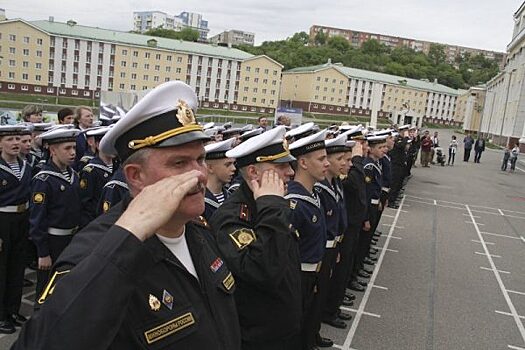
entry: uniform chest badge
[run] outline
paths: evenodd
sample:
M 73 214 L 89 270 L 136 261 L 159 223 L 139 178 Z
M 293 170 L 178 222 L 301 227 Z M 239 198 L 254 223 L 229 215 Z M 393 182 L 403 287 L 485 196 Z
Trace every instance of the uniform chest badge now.
M 104 177 L 107 178 L 109 176 L 108 173 L 104 173 Z
M 210 266 L 210 268 L 214 273 L 218 271 L 223 264 L 223 260 L 218 257 L 218 258 L 214 260 L 214 261 Z
M 40 192 L 38 192 L 33 195 L 33 201 L 35 204 L 39 204 L 43 203 L 45 198 L 45 194 Z
M 61 191 L 65 191 L 65 186 L 63 185 L 61 185 L 60 188 Z
M 149 305 L 152 311 L 157 311 L 160 309 L 161 305 L 160 300 L 159 302 L 158 298 L 151 294 L 149 296 Z
M 174 300 L 172 296 L 168 291 L 164 290 L 163 293 L 162 303 L 171 310 L 172 310 Z
M 2 182 L 3 187 L 4 186 L 7 185 L 7 180 L 4 179 Z
M 370 183 L 372 181 L 371 177 L 366 176 L 365 178 L 365 182 L 368 183 Z
M 316 215 L 313 215 L 312 218 L 312 222 L 315 223 L 319 220 L 318 219 Z

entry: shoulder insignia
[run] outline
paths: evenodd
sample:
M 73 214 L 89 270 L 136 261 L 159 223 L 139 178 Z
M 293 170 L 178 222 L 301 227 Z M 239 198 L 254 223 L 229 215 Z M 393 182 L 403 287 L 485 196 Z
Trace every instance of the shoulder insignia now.
M 241 204 L 240 209 L 239 218 L 245 221 L 249 221 L 249 210 L 247 205 L 245 204 Z
M 88 185 L 88 183 L 87 179 L 81 179 L 80 182 L 80 188 L 82 189 L 86 189 Z
M 235 283 L 235 280 L 233 276 L 230 271 L 222 283 L 223 285 L 228 291 L 231 290 Z
M 199 226 L 203 227 L 207 229 L 210 229 L 210 226 L 206 219 L 202 216 L 200 216 L 198 217 L 193 219 L 192 222 Z
M 88 172 L 86 173 L 91 173 L 93 171 L 93 167 L 92 167 L 88 165 L 89 166 L 84 167 L 83 171 Z
M 36 177 L 35 178 L 42 181 L 46 181 L 49 175 L 45 174 L 38 174 L 34 176 Z
M 103 204 L 102 208 L 104 213 L 107 213 L 105 212 L 109 211 L 110 207 L 111 207 L 111 203 L 108 201 L 104 201 Z
M 296 208 L 297 204 L 297 200 L 291 199 L 289 201 L 289 205 L 292 210 L 294 210 Z
M 255 232 L 251 229 L 243 228 L 237 230 L 230 234 L 230 237 L 237 247 L 238 249 L 242 249 L 249 245 L 254 241 L 256 240 Z
M 365 177 L 365 182 L 368 183 L 370 183 L 372 180 L 372 178 L 368 176 Z
M 45 193 L 41 192 L 36 192 L 35 194 L 34 192 L 32 199 L 34 204 L 42 204 L 45 200 Z
M 56 284 L 58 281 L 60 279 L 70 272 L 70 270 L 65 270 L 63 271 L 55 271 L 53 275 L 50 279 L 45 288 L 43 292 L 37 301 L 40 305 L 44 303 L 47 298 L 48 297 L 53 294 Z

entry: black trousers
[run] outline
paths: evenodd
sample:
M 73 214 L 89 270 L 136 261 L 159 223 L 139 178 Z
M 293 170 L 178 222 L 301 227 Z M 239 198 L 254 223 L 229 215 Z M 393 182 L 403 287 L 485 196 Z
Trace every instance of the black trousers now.
M 48 245 L 51 259 L 53 264 L 55 263 L 62 252 L 68 246 L 72 239 L 74 235 L 60 236 L 48 234 Z M 40 305 L 38 301 L 45 287 L 49 280 L 49 270 L 37 270 L 36 300 L 35 305 L 35 309 L 39 309 Z
M 317 334 L 321 328 L 321 323 L 323 316 L 323 311 L 326 305 L 332 281 L 333 272 L 336 266 L 336 262 L 339 252 L 339 247 L 337 246 L 333 248 L 326 248 L 318 278 L 317 290 L 317 294 L 314 300 L 313 310 L 314 318 L 314 326 Z
M 23 282 L 25 266 L 24 254 L 25 242 L 27 240 L 29 227 L 28 212 L 23 213 L 0 213 L 0 320 L 4 320 L 10 314 L 18 313 L 20 308 L 23 286 Z
M 315 346 L 315 337 L 317 333 L 315 317 L 315 305 L 317 296 L 318 272 L 306 272 L 302 271 L 301 276 L 302 290 L 303 314 L 301 330 L 302 349 L 309 350 Z
M 359 235 L 361 229 L 361 225 L 350 224 L 342 241 L 339 246 L 339 252 L 340 260 L 336 265 L 330 283 L 327 300 L 323 309 L 322 316 L 324 320 L 332 319 L 337 316 L 339 312 L 339 308 L 343 301 L 345 294 L 346 287 L 351 278 L 352 273 L 354 269 L 355 258 L 357 254 Z
M 474 159 L 475 163 L 479 163 L 480 161 L 481 156 L 483 151 L 479 150 L 475 150 L 475 157 Z
M 359 246 L 358 261 L 362 266 L 363 261 L 368 255 L 370 248 L 373 235 L 377 226 L 379 214 L 378 205 L 370 205 L 368 209 L 369 220 L 371 228 L 367 231 L 361 230 L 359 241 Z
M 471 150 L 472 149 L 464 149 L 464 161 L 467 161 L 468 162 L 470 158 Z
M 394 165 L 392 168 L 392 175 L 390 191 L 389 196 L 389 202 L 392 203 L 396 202 L 400 191 L 402 187 L 404 176 L 403 177 L 403 172 L 405 171 L 403 167 Z

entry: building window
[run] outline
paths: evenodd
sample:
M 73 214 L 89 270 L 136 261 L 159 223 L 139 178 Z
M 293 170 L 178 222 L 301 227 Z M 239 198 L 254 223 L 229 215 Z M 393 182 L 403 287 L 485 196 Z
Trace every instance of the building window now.
M 41 75 L 36 75 L 35 78 L 36 81 L 41 81 Z
M 122 91 L 123 90 L 125 89 L 125 84 L 120 84 L 119 87 Z
M 149 64 L 145 64 L 144 67 L 144 69 L 149 69 Z
M 247 72 L 250 72 L 251 68 L 250 66 L 247 66 L 246 69 Z
M 155 69 L 156 71 L 160 71 L 160 65 L 155 65 Z
M 28 80 L 28 74 L 27 73 L 23 73 L 22 76 L 22 80 Z
M 133 62 L 132 64 L 132 68 L 138 68 L 138 63 L 137 62 Z
M 88 91 L 84 91 L 83 95 L 85 96 L 83 97 L 89 97 L 90 96 L 90 92 Z
M 245 77 L 245 81 L 248 82 L 249 81 L 249 77 Z
M 254 82 L 257 83 L 259 82 L 259 78 L 254 78 Z
M 144 75 L 143 78 L 143 80 L 148 81 L 149 77 L 148 75 Z
M 28 91 L 29 90 L 27 85 L 22 85 L 21 88 L 22 91 Z
M 13 72 L 9 72 L 8 75 L 9 79 L 15 79 L 15 73 Z
M 182 62 L 182 57 L 177 57 L 177 62 L 180 63 Z
M 9 66 L 11 67 L 15 67 L 16 66 L 15 61 L 16 60 L 9 60 Z
M 132 73 L 131 75 L 131 79 L 134 80 L 136 80 L 136 75 L 137 77 L 136 73 Z
M 8 89 L 13 90 L 15 89 L 15 84 L 8 84 Z
M 122 55 L 125 56 L 127 56 L 128 52 L 128 50 L 124 49 L 122 51 Z
M 243 102 L 247 102 L 247 98 L 245 95 L 243 98 Z
M 167 56 L 167 61 L 171 61 L 172 60 L 172 56 L 170 55 Z
M 155 82 L 159 82 L 159 76 L 154 76 L 154 80 Z
M 9 35 L 9 40 L 13 42 L 17 41 L 16 40 L 16 35 L 12 34 Z
M 54 93 L 54 88 L 50 87 L 47 88 L 47 93 Z
M 24 43 L 29 43 L 30 42 L 30 38 L 26 36 L 25 35 L 23 39 Z
M 29 56 L 29 49 L 23 49 L 23 55 L 25 56 Z
M 41 87 L 39 86 L 35 86 L 34 89 L 35 92 L 41 92 Z
M 258 88 L 254 88 L 253 91 L 255 93 L 259 92 L 258 91 Z
M 176 73 L 181 73 L 181 68 L 176 68 Z
M 260 69 L 258 67 L 256 68 L 255 69 L 255 73 L 259 73 Z
M 151 54 L 149 52 L 145 52 L 145 58 L 148 59 L 149 59 Z
M 254 97 L 253 99 L 252 97 L 252 103 L 256 103 L 257 101 L 258 100 Z
M 126 61 L 121 61 L 121 67 L 126 67 L 126 63 L 127 65 Z
M 126 74 L 125 72 L 121 72 L 120 74 L 120 78 L 125 78 Z
M 133 51 L 133 57 L 138 57 L 138 51 Z

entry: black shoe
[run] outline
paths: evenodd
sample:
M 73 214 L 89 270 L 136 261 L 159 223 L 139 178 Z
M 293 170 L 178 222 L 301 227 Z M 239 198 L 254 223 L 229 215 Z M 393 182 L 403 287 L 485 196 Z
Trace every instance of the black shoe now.
M 366 287 L 367 287 L 368 283 L 367 281 L 362 280 L 358 279 L 357 281 L 361 286 Z
M 377 254 L 379 251 L 377 248 L 370 248 L 369 254 Z
M 377 239 L 380 238 L 381 234 L 382 233 L 377 233 L 377 231 L 373 234 L 373 238 Z
M 24 277 L 23 283 L 23 287 L 29 287 L 33 286 L 33 282 L 25 278 Z
M 390 205 L 389 203 L 388 208 L 396 209 L 400 208 L 398 207 L 400 206 L 394 203 L 391 204 Z
M 351 300 L 345 296 L 342 302 L 342 305 L 345 306 L 353 306 L 355 301 Z
M 342 320 L 347 321 L 351 320 L 353 316 L 348 313 L 342 312 L 340 311 L 337 317 Z
M 20 327 L 26 322 L 27 322 L 27 318 L 19 314 L 12 314 L 11 316 L 11 320 L 14 325 Z
M 316 337 L 316 344 L 317 346 L 325 348 L 326 347 L 332 347 L 334 343 L 331 339 L 323 337 L 322 337 L 318 334 Z
M 359 277 L 366 278 L 370 278 L 370 274 L 369 274 L 366 272 L 362 270 L 359 270 L 357 274 Z
M 10 320 L 3 320 L 5 321 L 0 321 L 0 334 L 12 334 L 16 332 L 15 326 L 13 324 Z
M 377 241 L 373 241 L 372 239 L 371 244 L 372 245 L 377 245 Z
M 350 299 L 348 300 L 352 301 L 356 299 L 356 296 L 354 294 L 347 291 L 345 291 L 345 298 Z
M 370 255 L 367 257 L 372 261 L 376 262 L 378 259 L 377 257 Z
M 365 288 L 360 284 L 356 281 L 352 281 L 350 285 L 350 289 L 356 291 L 362 292 L 365 291 Z
M 364 266 L 361 270 L 371 275 L 371 273 L 372 275 L 374 270 L 373 267 L 371 268 L 369 268 L 365 266 L 365 268 Z
M 378 239 L 379 238 L 373 237 L 371 239 L 372 242 L 377 243 Z
M 371 260 L 367 257 L 364 257 L 366 258 L 362 261 L 366 264 L 371 265 L 375 265 L 375 262 Z
M 321 321 L 324 323 L 336 328 L 343 329 L 347 328 L 347 324 L 343 321 L 337 318 L 332 318 L 334 319 L 328 319 Z
M 383 234 L 383 232 L 378 230 L 376 230 L 374 234 L 375 235 L 379 236 Z

